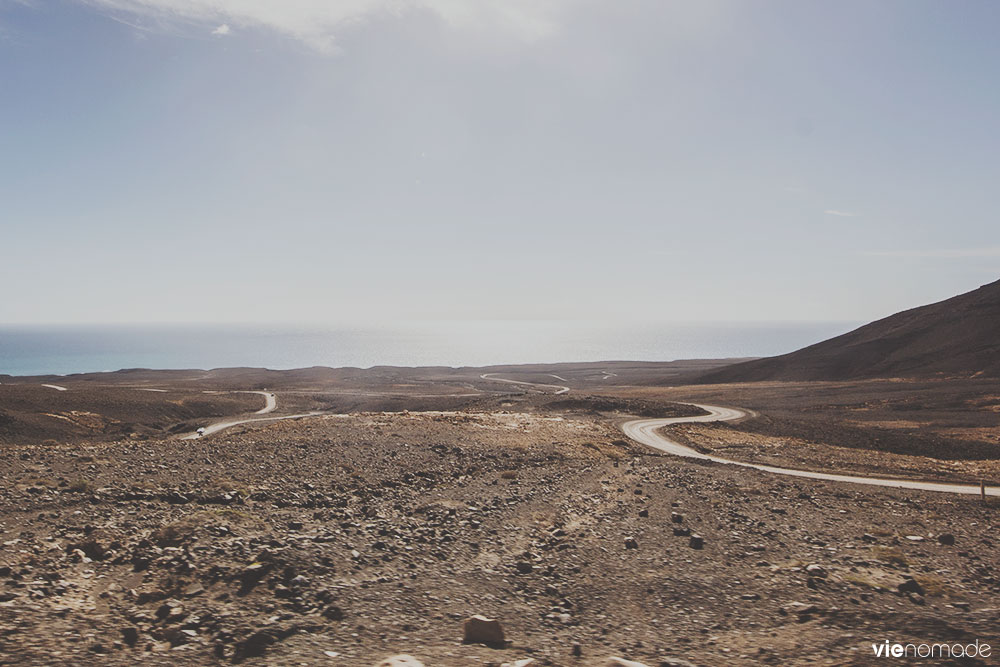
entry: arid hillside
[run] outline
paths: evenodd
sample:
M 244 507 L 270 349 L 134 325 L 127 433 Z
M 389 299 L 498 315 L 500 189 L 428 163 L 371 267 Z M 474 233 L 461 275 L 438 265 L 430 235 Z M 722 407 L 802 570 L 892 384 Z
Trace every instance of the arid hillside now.
M 776 380 L 842 380 L 885 377 L 976 376 L 998 377 L 1000 371 L 1000 280 L 944 301 L 908 310 L 869 324 L 848 333 L 785 355 L 740 363 L 686 378 L 692 383 L 752 382 Z M 676 384 L 678 380 L 670 379 L 667 383 Z

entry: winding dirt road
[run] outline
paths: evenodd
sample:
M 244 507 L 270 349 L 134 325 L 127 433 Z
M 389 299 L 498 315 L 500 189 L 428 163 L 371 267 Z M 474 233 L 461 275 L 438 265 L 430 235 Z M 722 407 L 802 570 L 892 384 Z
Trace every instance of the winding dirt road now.
M 887 487 L 972 495 L 981 494 L 979 485 L 967 485 L 838 474 L 801 470 L 737 461 L 703 453 L 669 438 L 661 431 L 665 427 L 680 423 L 731 421 L 749 416 L 748 412 L 740 409 L 690 403 L 708 413 L 696 416 L 650 419 L 633 419 L 622 424 L 621 429 L 626 436 L 639 443 L 666 454 L 749 468 L 775 474 L 810 479 Z M 196 439 L 241 424 L 303 418 L 328 414 L 319 410 L 307 413 L 273 417 L 239 419 L 214 423 L 196 432 L 185 435 L 181 439 Z M 531 386 L 552 390 L 554 394 L 565 394 L 571 390 L 568 386 L 554 385 L 513 380 L 495 377 L 495 373 L 480 374 L 481 379 L 512 384 Z M 277 405 L 274 393 L 262 391 L 247 392 L 265 395 L 266 406 L 254 414 L 264 414 L 274 411 Z M 1000 496 L 1000 487 L 985 488 L 986 495 Z
M 255 418 L 251 418 L 219 422 L 214 423 L 196 432 L 187 434 L 181 437 L 182 440 L 186 440 L 197 439 L 234 426 L 250 423 L 277 421 L 291 419 L 296 419 L 322 415 L 327 413 L 317 411 L 307 413 L 273 417 Z
M 217 422 L 192 433 L 186 434 L 180 438 L 186 440 L 199 438 L 237 425 L 254 422 L 274 421 L 288 419 L 293 419 L 324 414 L 321 412 L 308 412 L 310 413 L 264 418 L 252 418 Z M 277 406 L 276 395 L 270 392 L 262 391 L 244 391 L 238 393 L 250 393 L 262 395 L 266 400 L 264 407 L 253 414 L 266 414 L 274 411 Z
M 565 386 L 513 380 L 495 377 L 498 373 L 486 373 L 479 375 L 481 379 L 505 383 L 555 389 L 554 394 L 564 394 L 570 392 L 570 387 Z
M 754 469 L 775 474 L 827 481 L 843 482 L 867 485 L 973 495 L 981 494 L 979 485 L 965 485 L 837 474 L 791 469 L 731 460 L 702 453 L 692 448 L 677 442 L 662 433 L 660 429 L 673 424 L 700 422 L 728 421 L 746 417 L 748 413 L 737 409 L 690 403 L 710 413 L 701 416 L 633 420 L 623 423 L 621 427 L 626 436 L 644 445 L 668 454 Z M 987 495 L 1000 496 L 1000 488 L 986 488 Z

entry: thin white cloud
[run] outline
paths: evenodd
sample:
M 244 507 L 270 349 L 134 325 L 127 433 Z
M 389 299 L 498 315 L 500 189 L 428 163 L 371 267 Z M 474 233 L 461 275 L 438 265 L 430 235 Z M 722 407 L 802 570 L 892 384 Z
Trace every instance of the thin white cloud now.
M 202 23 L 207 25 L 266 28 L 302 41 L 319 50 L 332 50 L 337 34 L 343 29 L 372 19 L 398 17 L 413 12 L 428 12 L 437 16 L 453 28 L 496 32 L 501 31 L 525 40 L 539 39 L 554 31 L 560 11 L 574 0 L 264 0 L 78 0 L 116 14 L 154 19 L 163 23 L 182 22 Z
M 829 209 L 824 211 L 825 214 L 830 215 L 841 217 L 858 217 L 858 214 L 850 212 Z
M 861 255 L 883 257 L 916 258 L 937 258 L 948 259 L 971 258 L 987 258 L 1000 257 L 1000 247 L 983 247 L 981 248 L 946 249 L 920 250 L 898 250 L 876 251 L 863 251 Z
M 211 34 L 223 36 L 228 35 L 232 32 L 228 24 L 223 23 L 212 30 Z

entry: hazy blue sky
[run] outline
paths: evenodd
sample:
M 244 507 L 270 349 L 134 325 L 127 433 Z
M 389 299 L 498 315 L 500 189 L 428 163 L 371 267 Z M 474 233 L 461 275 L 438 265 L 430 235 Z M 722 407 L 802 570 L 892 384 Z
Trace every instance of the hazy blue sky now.
M 325 321 L 418 318 L 608 318 L 698 320 L 864 320 L 961 292 L 1000 278 L 1000 232 L 996 202 L 1000 180 L 1000 2 L 759 1 L 373 0 L 0 0 L 0 322 L 211 321 Z

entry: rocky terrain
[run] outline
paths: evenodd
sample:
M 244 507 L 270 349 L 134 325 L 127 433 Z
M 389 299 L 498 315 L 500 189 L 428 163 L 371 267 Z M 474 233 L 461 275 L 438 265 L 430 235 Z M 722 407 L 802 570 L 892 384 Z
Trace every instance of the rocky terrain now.
M 371 665 L 402 652 L 430 665 L 600 665 L 615 655 L 645 664 L 870 664 L 873 642 L 999 642 L 1000 590 L 996 536 L 1000 507 L 969 497 L 786 479 L 752 471 L 655 455 L 623 440 L 617 425 L 627 413 L 691 414 L 692 409 L 639 390 L 629 396 L 565 397 L 518 392 L 468 400 L 473 404 L 445 411 L 372 411 L 241 425 L 198 440 L 157 437 L 6 444 L 0 451 L 0 664 L 165 664 Z M 478 614 L 501 622 L 504 642 L 464 643 L 463 622 Z M 691 429 L 687 436 L 712 447 L 711 433 Z

